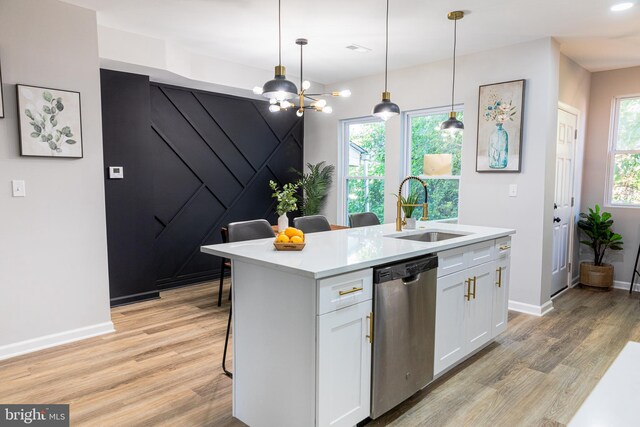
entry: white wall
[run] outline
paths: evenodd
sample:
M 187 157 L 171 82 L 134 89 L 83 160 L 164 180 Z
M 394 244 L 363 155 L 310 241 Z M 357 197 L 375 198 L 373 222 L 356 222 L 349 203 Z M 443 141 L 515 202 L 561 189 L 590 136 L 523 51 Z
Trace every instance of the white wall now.
M 603 206 L 605 193 L 605 183 L 607 179 L 607 162 L 612 103 L 615 96 L 634 94 L 640 94 L 640 67 L 632 67 L 623 69 L 593 73 L 591 80 L 591 93 L 585 152 L 585 158 L 582 191 L 581 211 L 586 212 L 597 203 Z M 624 282 L 616 285 L 628 288 L 633 269 L 633 265 L 640 241 L 640 208 L 624 207 L 606 207 L 605 209 L 613 215 L 614 223 L 613 229 L 622 235 L 625 249 L 621 252 L 610 251 L 606 261 L 613 264 L 615 268 L 615 281 Z M 581 253 L 582 260 L 590 260 L 591 252 L 584 247 Z
M 581 206 L 582 181 L 583 175 L 584 154 L 586 135 L 586 128 L 589 106 L 590 89 L 591 79 L 591 73 L 564 55 L 560 55 L 559 86 L 559 101 L 564 104 L 578 111 L 578 137 L 576 143 L 574 185 L 575 204 L 574 205 L 574 224 L 577 224 L 578 216 Z M 574 282 L 579 274 L 579 262 L 580 244 L 577 238 L 577 225 L 574 225 L 574 244 L 572 256 L 572 275 Z
M 559 50 L 556 42 L 549 38 L 465 56 L 458 58 L 456 93 L 456 103 L 463 103 L 465 110 L 465 131 L 463 141 L 462 168 L 459 217 L 461 223 L 514 228 L 517 232 L 513 244 L 511 300 L 521 305 L 513 305 L 525 310 L 538 311 L 549 307 L 551 244 L 552 222 L 544 220 L 552 218 L 555 147 L 558 96 Z M 522 173 L 516 174 L 500 173 L 480 174 L 475 172 L 476 141 L 479 85 L 518 79 L 527 79 L 526 94 Z M 337 140 L 340 119 L 370 116 L 371 108 L 379 102 L 383 86 L 382 74 L 330 86 L 328 89 L 350 88 L 353 94 L 351 98 L 333 100 L 334 114 L 307 114 L 305 121 L 305 162 L 316 162 L 323 160 L 337 165 L 339 147 Z M 389 72 L 389 85 L 393 99 L 404 111 L 445 105 L 450 102 L 451 60 Z M 401 119 L 395 118 L 387 122 L 386 143 L 385 222 L 392 222 L 395 218 L 393 193 L 402 178 Z M 335 187 L 330 195 L 325 214 L 334 222 L 337 216 L 337 201 Z M 518 197 L 510 199 L 507 195 L 509 184 L 518 184 Z
M 256 97 L 251 90 L 274 77 L 274 68 L 264 69 L 239 64 L 192 52 L 177 43 L 140 34 L 124 31 L 103 26 L 98 26 L 99 53 L 102 67 L 113 70 L 147 75 L 154 81 L 245 97 Z M 287 64 L 287 78 L 299 85 L 299 67 L 297 63 Z M 323 92 L 324 86 L 312 81 L 313 92 Z
M 0 0 L 0 58 L 2 69 L 5 115 L 0 124 L 0 358 L 112 330 L 109 307 L 103 172 L 99 67 L 96 17 L 94 12 L 53 0 Z M 16 83 L 72 90 L 81 92 L 84 151 L 84 159 L 20 158 L 19 149 L 16 96 Z M 27 198 L 11 198 L 11 179 L 26 180 Z

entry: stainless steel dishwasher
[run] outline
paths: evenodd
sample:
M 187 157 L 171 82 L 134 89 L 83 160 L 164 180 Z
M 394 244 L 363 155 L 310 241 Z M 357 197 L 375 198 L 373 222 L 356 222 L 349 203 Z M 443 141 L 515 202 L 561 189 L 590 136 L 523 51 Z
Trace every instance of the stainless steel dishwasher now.
M 432 255 L 374 268 L 374 329 L 372 371 L 372 385 L 371 418 L 375 419 L 411 396 L 432 381 L 434 366 L 434 351 L 436 287 L 438 258 Z

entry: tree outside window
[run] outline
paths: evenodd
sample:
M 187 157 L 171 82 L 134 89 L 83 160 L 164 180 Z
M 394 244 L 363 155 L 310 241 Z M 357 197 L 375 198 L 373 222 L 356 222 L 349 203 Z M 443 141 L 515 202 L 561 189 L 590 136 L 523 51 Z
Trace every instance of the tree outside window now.
M 345 179 L 346 199 L 344 203 L 347 216 L 354 213 L 369 212 L 375 213 L 382 222 L 384 218 L 384 185 L 385 163 L 385 127 L 384 122 L 368 118 L 351 120 L 344 123 L 345 164 Z
M 631 97 L 620 97 L 615 100 L 615 112 L 613 124 L 612 140 L 610 144 L 609 158 L 610 162 L 609 187 L 608 196 L 610 205 L 633 206 L 640 207 L 640 95 Z
M 441 109 L 429 109 L 408 113 L 406 123 L 409 130 L 407 133 L 408 165 L 407 169 L 410 174 L 418 176 L 426 181 L 429 194 L 429 220 L 453 219 L 458 217 L 459 187 L 461 168 L 462 132 L 451 134 L 440 130 L 440 124 L 449 117 L 448 112 Z M 452 160 L 451 175 L 443 176 L 424 176 L 424 154 L 452 154 Z M 420 204 L 425 198 L 418 182 L 412 181 L 410 191 L 416 191 L 420 196 Z M 421 206 L 413 216 L 417 217 L 423 215 Z M 458 119 L 463 120 L 463 111 L 458 109 Z

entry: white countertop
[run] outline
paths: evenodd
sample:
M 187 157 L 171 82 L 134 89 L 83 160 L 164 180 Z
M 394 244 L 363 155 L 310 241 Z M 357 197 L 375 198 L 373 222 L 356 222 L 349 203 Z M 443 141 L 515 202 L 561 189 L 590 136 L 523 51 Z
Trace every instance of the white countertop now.
M 622 427 L 639 425 L 638 406 L 640 391 L 640 370 L 637 365 L 640 358 L 640 343 L 634 342 L 628 342 L 580 408 L 569 424 L 570 427 L 603 427 L 608 426 Z
M 200 247 L 202 252 L 235 260 L 240 260 L 317 279 L 441 251 L 514 234 L 516 230 L 462 225 L 428 221 L 418 223 L 418 229 L 395 232 L 395 224 L 385 224 L 374 226 L 305 234 L 306 247 L 301 251 L 276 251 L 273 245 L 274 238 L 205 246 Z M 418 234 L 426 231 L 439 231 L 466 234 L 463 236 L 438 242 L 421 242 L 394 238 L 386 236 L 402 234 Z

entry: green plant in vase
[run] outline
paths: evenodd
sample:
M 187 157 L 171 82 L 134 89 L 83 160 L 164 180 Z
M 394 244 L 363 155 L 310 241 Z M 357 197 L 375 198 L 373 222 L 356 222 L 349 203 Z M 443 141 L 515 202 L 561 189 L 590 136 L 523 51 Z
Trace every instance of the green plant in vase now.
M 601 211 L 600 205 L 596 204 L 594 209 L 589 208 L 589 213 L 580 213 L 580 219 L 578 222 L 578 227 L 587 238 L 580 242 L 590 247 L 593 251 L 594 258 L 593 262 L 582 262 L 580 268 L 580 283 L 589 286 L 610 289 L 613 284 L 613 277 L 614 269 L 613 265 L 604 263 L 604 256 L 608 249 L 617 251 L 622 249 L 623 244 L 621 235 L 614 232 L 611 228 L 614 222 L 610 213 Z
M 296 194 L 299 184 L 297 183 L 288 183 L 283 185 L 281 190 L 277 183 L 270 179 L 269 184 L 270 188 L 273 190 L 272 197 L 277 199 L 276 212 L 278 215 L 278 231 L 284 231 L 288 226 L 288 220 L 287 213 L 297 210 L 297 199 Z
M 405 216 L 404 222 L 406 225 L 406 229 L 416 229 L 416 220 L 413 215 L 416 210 L 419 203 L 419 197 L 418 193 L 412 191 L 406 198 L 400 194 L 400 200 L 402 204 L 402 209 Z M 397 197 L 399 195 L 393 194 Z

